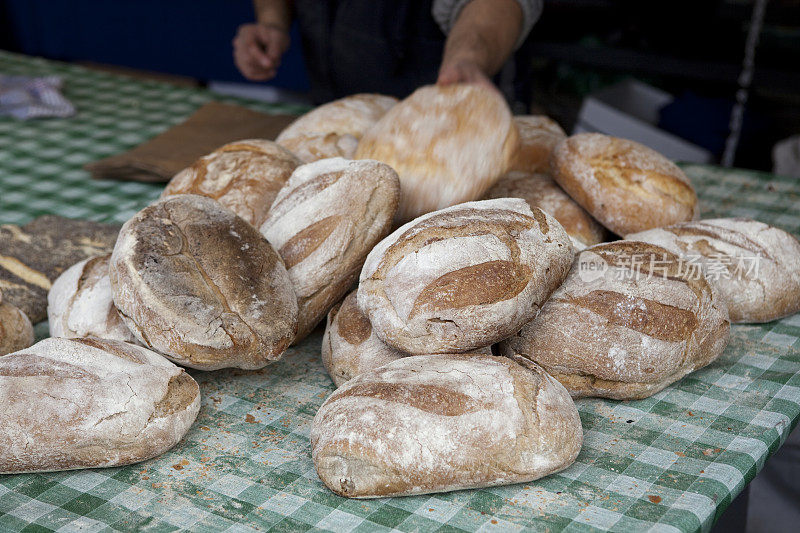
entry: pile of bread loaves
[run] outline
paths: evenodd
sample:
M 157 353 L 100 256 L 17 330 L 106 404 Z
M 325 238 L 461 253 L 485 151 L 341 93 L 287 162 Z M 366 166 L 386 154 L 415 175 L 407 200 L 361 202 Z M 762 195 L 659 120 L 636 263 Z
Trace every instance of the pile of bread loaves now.
M 309 334 L 328 315 L 320 355 L 338 389 L 320 407 L 311 430 L 312 456 L 322 481 L 335 493 L 356 498 L 416 494 L 530 481 L 568 467 L 580 452 L 583 431 L 573 398 L 592 396 L 619 399 L 644 398 L 717 359 L 726 346 L 731 322 L 764 322 L 800 311 L 800 244 L 793 236 L 763 223 L 740 219 L 697 220 L 697 199 L 692 185 L 677 165 L 638 143 L 596 134 L 567 135 L 546 117 L 513 117 L 497 92 L 474 86 L 423 87 L 402 102 L 380 95 L 357 95 L 322 106 L 299 118 L 273 142 L 251 139 L 225 145 L 175 176 L 159 199 L 124 224 L 111 255 L 83 261 L 62 274 L 49 292 L 50 339 L 0 358 L 0 472 L 23 472 L 126 464 L 156 456 L 180 440 L 198 414 L 199 386 L 176 364 L 202 370 L 264 367 Z

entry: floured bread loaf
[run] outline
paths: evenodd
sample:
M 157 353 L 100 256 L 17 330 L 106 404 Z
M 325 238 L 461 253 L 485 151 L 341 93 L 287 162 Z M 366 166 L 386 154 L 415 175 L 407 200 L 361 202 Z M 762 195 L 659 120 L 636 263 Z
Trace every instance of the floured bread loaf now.
M 400 177 L 402 195 L 397 222 L 406 222 L 425 213 L 460 203 L 481 198 L 496 180 L 508 170 L 515 155 L 519 141 L 517 130 L 508 107 L 499 92 L 476 85 L 423 86 L 386 113 L 361 139 L 355 155 L 356 159 L 376 159 L 389 165 L 397 171 Z
M 657 152 L 636 142 L 595 133 L 583 133 L 565 139 L 554 149 L 551 168 L 554 179 L 571 197 L 603 225 L 615 233 L 622 235 L 690 220 L 694 217 L 697 209 L 697 197 L 689 180 L 677 166 Z
M 377 337 L 368 319 L 357 306 L 356 292 L 351 292 L 343 301 L 332 308 L 328 314 L 326 329 L 323 337 L 321 352 L 323 364 L 337 388 L 354 377 L 408 355 L 388 346 Z
M 312 456 L 320 478 L 334 492 L 346 497 L 364 498 L 431 493 L 532 481 L 567 467 L 576 459 L 582 444 L 582 428 L 576 407 L 565 389 L 536 365 L 526 360 L 473 354 L 448 355 L 406 357 L 352 379 L 332 394 L 318 411 L 311 429 Z
M 378 94 L 356 94 L 320 106 L 300 117 L 281 132 L 276 141 L 296 155 L 305 162 L 311 162 L 321 159 L 336 157 L 352 158 L 359 140 L 366 131 L 397 103 L 397 98 Z
M 17 307 L 7 302 L 0 301 L 0 356 L 26 348 L 34 343 L 34 333 L 32 324 L 28 317 Z M 0 300 L 2 300 L 2 295 L 0 292 Z
M 512 171 L 503 176 L 486 194 L 486 198 L 498 198 L 511 197 L 524 199 L 532 208 L 537 207 L 550 214 L 559 222 L 570 237 L 577 250 L 603 242 L 605 235 L 605 229 L 598 223 L 582 208 L 569 197 L 547 174 Z
M 298 299 L 299 311 L 299 325 L 296 340 L 304 338 L 322 320 L 329 309 L 346 294 L 356 280 L 367 254 L 388 232 L 399 201 L 399 183 L 396 172 L 386 165 L 375 161 L 352 161 L 334 157 L 298 167 L 279 194 L 260 230 L 282 257 Z
M 358 303 L 380 338 L 389 345 L 409 353 L 418 354 L 461 352 L 490 345 L 511 335 L 534 316 L 553 290 L 560 285 L 569 270 L 574 254 L 568 235 L 553 217 L 536 208 L 532 210 L 523 199 L 503 198 L 462 204 L 424 215 L 401 227 L 377 245 L 368 256 L 359 280 Z
M 591 247 L 580 253 L 564 284 L 555 291 L 536 317 L 518 333 L 500 344 L 503 355 L 520 355 L 533 360 L 564 385 L 574 397 L 595 396 L 617 399 L 635 399 L 647 397 L 713 361 L 723 352 L 728 340 L 730 326 L 725 304 L 700 270 L 688 271 L 677 256 L 660 247 L 640 242 L 618 241 Z
M 256 227 L 262 223 L 278 192 L 301 161 L 291 153 L 276 143 L 267 140 L 249 139 L 227 144 L 199 159 L 189 167 L 175 175 L 163 191 L 161 198 L 179 194 L 196 194 L 214 199 Z
M 0 461 L 0 474 L 119 466 L 138 462 L 157 456 L 177 444 L 189 429 L 199 412 L 200 396 L 198 384 L 183 370 L 152 351 L 126 343 L 89 338 L 79 339 L 48 338 L 24 350 L 0 357 Z
M 260 368 L 280 357 L 295 335 L 297 326 L 297 301 L 282 260 L 255 228 L 212 199 L 195 195 L 175 195 L 159 201 L 139 212 L 123 226 L 110 260 L 109 272 L 114 302 L 126 324 L 141 342 L 183 365 L 206 370 L 233 367 L 248 369 Z
M 136 338 L 124 323 L 113 302 L 108 269 L 110 254 L 84 260 L 67 269 L 54 283 L 48 295 L 48 315 L 50 336 L 68 338 L 91 337 L 137 343 Z
M 511 170 L 530 172 L 547 172 L 549 168 L 550 156 L 555 146 L 567 136 L 557 123 L 548 117 L 541 115 L 513 116 L 520 135 L 520 146 L 516 154 Z
M 700 265 L 710 280 L 719 288 L 720 294 L 726 302 L 732 322 L 768 322 L 800 311 L 800 244 L 794 236 L 782 230 L 754 220 L 739 218 L 735 219 L 711 219 L 685 223 L 628 235 L 626 239 L 645 242 L 661 246 L 684 258 L 688 265 Z

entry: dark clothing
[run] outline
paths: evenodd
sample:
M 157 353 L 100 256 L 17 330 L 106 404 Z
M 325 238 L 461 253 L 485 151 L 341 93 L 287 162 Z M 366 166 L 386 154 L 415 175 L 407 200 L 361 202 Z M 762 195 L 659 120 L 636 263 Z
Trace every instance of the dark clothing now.
M 371 0 L 294 0 L 311 86 L 311 97 L 317 104 L 361 92 L 372 92 L 404 97 L 422 85 L 435 83 L 437 77 L 446 37 L 431 15 L 432 0 L 396 0 L 391 2 Z

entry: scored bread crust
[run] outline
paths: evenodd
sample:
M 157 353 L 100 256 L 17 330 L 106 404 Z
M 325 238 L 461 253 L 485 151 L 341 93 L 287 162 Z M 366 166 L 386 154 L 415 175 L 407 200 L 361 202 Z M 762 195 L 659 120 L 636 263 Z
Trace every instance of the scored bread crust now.
M 555 146 L 566 137 L 566 133 L 555 121 L 544 115 L 522 115 L 513 117 L 518 129 L 520 140 L 520 145 L 510 170 L 529 172 L 547 172 L 549 168 L 550 157 Z
M 352 159 L 358 144 L 358 138 L 348 133 L 341 134 L 333 132 L 328 133 L 306 134 L 283 140 L 281 144 L 305 163 L 313 162 L 322 159 L 337 157 Z
M 297 326 L 297 301 L 282 260 L 255 228 L 210 198 L 194 195 L 175 195 L 162 200 L 142 210 L 123 226 L 111 257 L 109 272 L 114 302 L 126 324 L 141 342 L 183 365 L 206 370 L 233 367 L 248 369 L 260 368 L 280 357 L 295 334 Z
M 399 201 L 400 187 L 396 172 L 386 165 L 375 161 L 353 161 L 340 158 L 332 158 L 307 164 L 298 168 L 278 195 L 260 231 L 283 258 L 298 301 L 299 310 L 297 342 L 309 334 L 336 302 L 340 300 L 353 285 L 368 253 L 388 232 Z
M 389 345 L 412 354 L 461 352 L 490 345 L 512 334 L 533 317 L 550 294 L 563 280 L 569 270 L 574 254 L 568 235 L 555 219 L 537 208 L 532 209 L 523 199 L 504 198 L 465 203 L 425 215 L 401 227 L 377 245 L 368 256 L 359 280 L 358 303 L 380 338 Z
M 26 314 L 21 310 L 15 306 L 7 302 L 2 302 L 2 293 L 0 293 L 0 355 L 6 354 L 20 350 L 32 345 L 34 342 L 34 333 L 32 323 Z
M 510 166 L 519 144 L 518 132 L 507 105 L 501 95 L 496 91 L 475 85 L 424 86 L 390 110 L 361 138 L 355 154 L 355 159 L 375 159 L 390 165 L 400 176 L 402 195 L 396 221 L 403 223 L 428 212 L 456 204 L 481 198 L 486 191 Z
M 710 279 L 719 289 L 721 297 L 726 300 L 731 322 L 768 322 L 796 313 L 800 310 L 800 242 L 792 235 L 782 230 L 754 220 L 743 218 L 725 218 L 694 221 L 627 235 L 625 239 L 646 242 L 661 246 L 703 268 Z
M 48 316 L 50 335 L 54 337 L 74 338 L 81 337 L 91 337 L 137 343 L 136 337 L 128 328 L 114 305 L 108 271 L 109 267 L 110 254 L 83 260 L 69 268 L 57 278 L 48 294 Z
M 271 141 L 256 139 L 248 139 L 230 143 L 199 159 L 194 163 L 174 176 L 167 185 L 161 196 L 162 199 L 177 194 L 195 194 L 212 198 L 237 214 L 249 223 L 257 227 L 262 223 L 277 193 L 297 166 L 301 164 L 301 160 L 281 146 Z
M 320 478 L 335 493 L 346 497 L 365 498 L 431 493 L 532 481 L 569 466 L 578 455 L 582 442 L 582 429 L 577 410 L 566 390 L 555 380 L 530 361 L 477 354 L 442 354 L 406 357 L 354 378 L 335 391 L 319 409 L 311 428 L 312 457 Z
M 555 291 L 536 317 L 518 333 L 500 344 L 501 354 L 523 356 L 536 362 L 566 387 L 574 397 L 596 396 L 622 400 L 648 397 L 693 371 L 713 362 L 723 351 L 728 341 L 730 326 L 726 305 L 700 270 L 689 271 L 676 255 L 661 247 L 633 241 L 617 241 L 588 248 L 579 254 L 564 284 Z
M 604 226 L 620 236 L 631 233 L 668 225 L 693 219 L 697 211 L 697 199 L 695 191 L 686 175 L 673 163 L 657 152 L 636 142 L 595 133 L 583 133 L 566 138 L 556 146 L 553 152 L 551 170 L 553 178 L 570 196 Z
M 177 444 L 189 429 L 200 409 L 200 394 L 198 385 L 186 372 L 155 353 L 138 346 L 121 342 L 88 338 L 76 339 L 48 338 L 26 349 L 0 357 L 0 466 L 0 474 L 53 471 L 126 465 L 155 457 Z
M 522 198 L 532 207 L 537 207 L 550 214 L 559 222 L 570 237 L 574 246 L 579 250 L 589 246 L 603 242 L 605 237 L 605 229 L 561 189 L 548 174 L 512 171 L 504 175 L 485 195 L 485 199 L 509 197 Z

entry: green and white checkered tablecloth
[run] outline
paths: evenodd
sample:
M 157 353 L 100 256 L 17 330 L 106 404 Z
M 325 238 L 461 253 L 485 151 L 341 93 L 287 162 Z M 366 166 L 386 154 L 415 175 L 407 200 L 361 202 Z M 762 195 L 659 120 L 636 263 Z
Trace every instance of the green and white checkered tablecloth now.
M 129 467 L 45 474 L 0 476 L 0 531 L 200 530 L 355 531 L 510 531 L 526 529 L 549 531 L 635 530 L 678 531 L 706 530 L 783 442 L 800 417 L 800 314 L 761 326 L 733 326 L 731 343 L 717 362 L 646 400 L 625 402 L 590 399 L 578 401 L 585 434 L 584 448 L 571 468 L 533 483 L 426 496 L 373 500 L 348 500 L 332 494 L 320 483 L 311 461 L 308 434 L 315 411 L 334 388 L 320 363 L 320 332 L 288 351 L 282 361 L 258 372 L 233 371 L 191 372 L 200 384 L 204 402 L 197 422 L 180 444 L 159 458 Z M 76 67 L 0 52 L 0 72 L 12 74 L 57 74 L 66 78 L 65 94 L 79 109 L 75 118 L 20 122 L 0 117 L 0 223 L 23 223 L 43 213 L 121 223 L 159 194 L 160 185 L 91 181 L 82 164 L 132 147 L 180 121 L 213 96 L 208 92 L 113 76 Z M 800 235 L 800 182 L 767 174 L 686 165 L 705 207 L 703 216 L 750 216 Z M 286 112 L 288 108 L 249 103 L 253 108 Z

